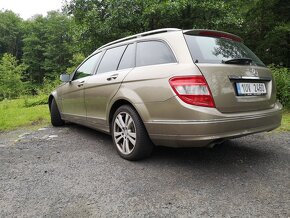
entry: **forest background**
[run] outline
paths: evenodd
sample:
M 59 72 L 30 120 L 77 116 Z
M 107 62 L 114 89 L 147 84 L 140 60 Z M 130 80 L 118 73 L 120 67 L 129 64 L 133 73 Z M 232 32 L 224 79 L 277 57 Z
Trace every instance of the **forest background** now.
M 282 129 L 290 130 L 290 112 L 286 109 L 290 107 L 290 3 L 286 0 L 251 0 L 247 1 L 233 0 L 210 0 L 206 1 L 196 0 L 81 0 L 71 0 L 64 3 L 61 11 L 54 11 L 48 12 L 47 16 L 36 15 L 27 20 L 22 19 L 12 11 L 4 10 L 0 11 L 0 131 L 8 130 L 23 126 L 34 124 L 36 125 L 46 123 L 49 118 L 47 106 L 47 95 L 60 83 L 59 75 L 64 72 L 71 73 L 80 63 L 84 58 L 100 46 L 110 41 L 134 34 L 159 28 L 204 29 L 213 29 L 233 33 L 243 38 L 246 45 L 272 70 L 277 84 L 278 98 L 285 108 Z

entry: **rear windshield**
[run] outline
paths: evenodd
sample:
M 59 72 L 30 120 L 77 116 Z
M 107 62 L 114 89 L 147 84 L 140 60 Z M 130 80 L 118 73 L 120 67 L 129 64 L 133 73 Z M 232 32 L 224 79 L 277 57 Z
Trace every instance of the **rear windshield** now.
M 223 38 L 218 38 L 203 36 L 188 35 L 184 34 L 185 38 L 194 62 L 199 63 L 221 63 L 228 60 L 240 58 L 249 58 L 253 60 L 252 64 L 260 66 L 265 66 L 261 60 L 246 46 L 243 43 Z

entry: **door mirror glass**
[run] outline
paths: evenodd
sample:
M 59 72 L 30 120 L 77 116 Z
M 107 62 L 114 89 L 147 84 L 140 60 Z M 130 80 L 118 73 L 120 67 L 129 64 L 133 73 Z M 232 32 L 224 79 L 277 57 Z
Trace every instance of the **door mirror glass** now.
M 63 82 L 69 82 L 70 80 L 70 75 L 68 74 L 61 74 L 60 76 L 60 80 Z

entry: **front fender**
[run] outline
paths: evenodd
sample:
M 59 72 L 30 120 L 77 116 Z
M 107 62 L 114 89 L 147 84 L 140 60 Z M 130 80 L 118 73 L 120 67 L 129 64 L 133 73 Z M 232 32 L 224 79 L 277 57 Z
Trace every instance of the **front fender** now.
M 49 109 L 53 98 L 54 99 L 55 99 L 57 106 L 60 112 L 62 111 L 62 104 L 61 99 L 58 94 L 57 90 L 55 90 L 52 92 L 51 93 L 48 100 L 49 105 Z

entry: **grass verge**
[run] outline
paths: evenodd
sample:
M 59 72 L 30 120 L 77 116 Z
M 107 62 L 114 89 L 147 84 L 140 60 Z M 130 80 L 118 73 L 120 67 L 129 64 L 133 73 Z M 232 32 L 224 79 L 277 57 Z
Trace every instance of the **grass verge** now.
M 28 128 L 36 128 L 47 125 L 49 124 L 50 120 L 49 110 L 46 102 L 47 96 L 37 96 L 36 97 L 30 98 L 26 97 L 22 99 L 10 100 L 5 100 L 0 102 L 0 131 L 7 131 L 12 130 L 23 127 Z M 290 131 L 290 109 L 284 109 L 283 113 L 282 122 L 281 126 L 275 131 Z
M 5 100 L 0 102 L 0 131 L 7 131 L 16 129 L 22 127 L 37 128 L 48 124 L 50 119 L 49 116 L 49 111 L 48 106 L 43 104 L 39 105 L 31 106 L 27 107 L 27 102 L 29 101 L 33 102 L 33 98 L 29 99 L 25 98 L 23 99 L 9 100 Z
M 290 109 L 284 109 L 283 113 L 281 126 L 276 130 L 278 131 L 290 131 Z

